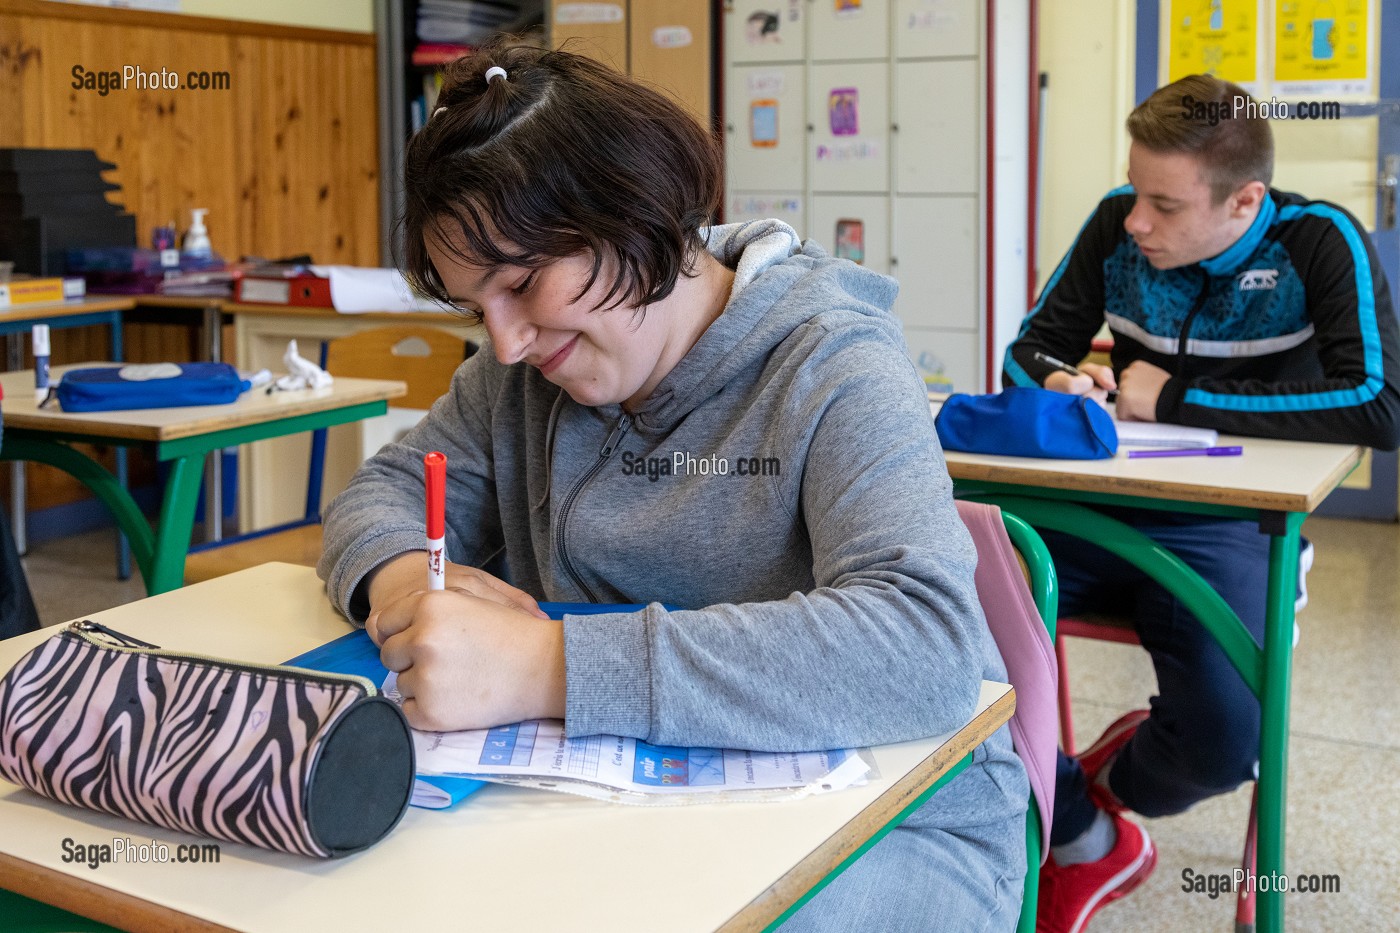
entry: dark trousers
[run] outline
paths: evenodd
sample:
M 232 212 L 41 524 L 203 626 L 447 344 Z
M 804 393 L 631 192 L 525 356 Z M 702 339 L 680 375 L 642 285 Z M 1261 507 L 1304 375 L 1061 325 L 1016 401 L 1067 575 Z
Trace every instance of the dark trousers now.
M 1204 627 L 1174 598 L 1130 564 L 1078 538 L 1046 531 L 1044 537 L 1054 559 L 1060 587 L 1060 614 L 1107 613 L 1130 618 L 1156 669 L 1158 695 L 1150 698 L 1150 714 L 1118 756 L 1108 776 L 1109 787 L 1130 810 L 1151 817 L 1180 813 L 1203 799 L 1232 790 L 1254 777 L 1260 729 L 1260 704 Z M 1265 619 L 1269 540 L 1253 522 L 1214 519 L 1147 510 L 1104 507 L 1100 510 L 1126 522 L 1178 555 L 1233 607 L 1258 644 L 1262 642 Z M 1051 843 L 1066 844 L 1086 830 L 1096 815 L 1080 763 L 1060 752 Z
M 5 510 L 0 507 L 0 639 L 37 630 L 40 626 L 38 615 Z

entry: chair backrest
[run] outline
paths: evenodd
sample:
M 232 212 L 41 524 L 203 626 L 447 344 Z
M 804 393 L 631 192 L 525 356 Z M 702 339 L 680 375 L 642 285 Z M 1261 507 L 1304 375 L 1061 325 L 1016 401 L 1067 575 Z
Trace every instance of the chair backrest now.
M 328 343 L 326 369 L 334 376 L 401 380 L 408 385 L 408 395 L 393 402 L 397 407 L 427 409 L 448 390 L 453 375 L 457 368 L 476 348 L 470 341 L 435 327 L 408 325 L 391 325 L 369 329 L 332 340 Z
M 1042 541 L 1025 523 L 991 505 L 959 500 L 956 507 L 976 546 L 978 560 L 975 583 L 988 625 L 1004 661 L 1018 700 L 1010 725 L 1014 746 L 1026 766 L 1041 823 L 1041 860 L 1047 855 L 1055 787 L 1058 720 L 1057 715 L 1058 675 L 1051 634 L 1055 616 L 1055 590 L 1053 565 Z M 1019 561 L 1006 527 L 1009 522 L 1015 522 L 1025 568 Z

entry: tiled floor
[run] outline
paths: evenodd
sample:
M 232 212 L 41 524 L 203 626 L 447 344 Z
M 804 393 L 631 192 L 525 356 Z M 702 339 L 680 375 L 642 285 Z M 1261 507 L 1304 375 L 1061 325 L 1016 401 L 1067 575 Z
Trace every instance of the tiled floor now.
M 1308 578 L 1309 604 L 1298 617 L 1302 632 L 1295 659 L 1291 723 L 1286 872 L 1340 876 L 1340 893 L 1287 895 L 1284 903 L 1289 929 L 1308 931 L 1400 931 L 1400 846 L 1390 832 L 1400 818 L 1400 702 L 1396 699 L 1400 661 L 1400 525 L 1313 518 L 1303 530 L 1317 545 L 1316 563 Z M 1228 873 L 1239 863 L 1250 798 L 1249 786 L 1202 804 L 1182 815 L 1143 821 L 1160 850 L 1156 873 L 1137 892 L 1103 909 L 1089 926 L 1093 933 L 1142 933 L 1232 929 L 1235 905 L 1232 894 L 1212 900 L 1207 894 L 1183 892 L 1183 872 Z M 1070 639 L 1069 658 L 1077 742 L 1091 743 L 1106 725 L 1126 710 L 1144 707 L 1155 681 L 1147 654 L 1137 647 Z
M 1400 845 L 1392 835 L 1400 814 L 1400 702 L 1396 701 L 1400 648 L 1400 525 L 1311 519 L 1304 532 L 1317 543 L 1317 558 L 1309 580 L 1310 604 L 1299 617 L 1303 635 L 1295 658 L 1288 821 L 1288 872 L 1339 875 L 1340 893 L 1290 895 L 1285 902 L 1290 929 L 1310 931 L 1400 931 Z M 1157 871 L 1138 892 L 1105 908 L 1090 925 L 1094 933 L 1205 930 L 1228 931 L 1233 928 L 1234 900 L 1182 891 L 1182 873 L 1187 867 L 1198 873 L 1230 872 L 1239 859 L 1249 799 L 1247 787 L 1175 817 L 1145 821 L 1161 852 Z M 24 560 L 43 622 L 53 624 L 141 597 L 139 580 L 115 581 L 111 533 L 97 533 L 37 545 Z M 1138 648 L 1071 640 L 1070 658 L 1078 740 L 1086 744 L 1123 711 L 1144 706 L 1154 680 L 1147 656 Z

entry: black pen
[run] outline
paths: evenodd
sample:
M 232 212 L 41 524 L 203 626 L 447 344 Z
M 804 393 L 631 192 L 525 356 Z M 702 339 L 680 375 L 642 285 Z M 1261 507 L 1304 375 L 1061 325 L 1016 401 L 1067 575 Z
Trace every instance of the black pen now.
M 1074 366 L 1049 355 L 1036 351 L 1033 355 L 1036 360 L 1072 376 L 1078 376 L 1083 374 L 1081 370 Z M 1118 394 L 1117 389 L 1107 390 L 1107 401 L 1115 402 Z
M 1036 360 L 1068 374 L 1072 376 L 1078 376 L 1083 373 L 1076 367 L 1041 352 L 1037 351 L 1033 355 Z

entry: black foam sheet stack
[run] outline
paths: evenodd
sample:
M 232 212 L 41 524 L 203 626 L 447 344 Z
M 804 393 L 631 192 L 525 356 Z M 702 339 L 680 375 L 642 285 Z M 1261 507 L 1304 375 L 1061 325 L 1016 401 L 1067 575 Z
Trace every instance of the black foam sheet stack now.
M 42 276 L 63 275 L 66 249 L 109 246 L 133 247 L 137 245 L 136 219 L 121 206 L 107 201 L 106 193 L 121 190 L 119 185 L 106 181 L 101 174 L 117 166 L 99 159 L 94 150 L 0 148 L 0 260 L 14 261 L 14 272 Z

